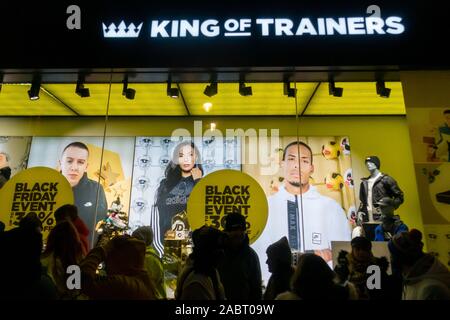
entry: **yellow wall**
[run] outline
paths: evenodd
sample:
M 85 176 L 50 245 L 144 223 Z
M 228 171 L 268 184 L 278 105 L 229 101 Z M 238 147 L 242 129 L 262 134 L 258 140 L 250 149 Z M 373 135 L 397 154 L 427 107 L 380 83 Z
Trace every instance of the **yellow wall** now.
M 308 136 L 349 136 L 352 150 L 353 172 L 356 187 L 355 192 L 358 200 L 360 178 L 369 175 L 364 164 L 364 158 L 369 155 L 377 155 L 381 160 L 381 171 L 392 175 L 398 182 L 405 194 L 405 203 L 399 208 L 398 212 L 407 225 L 423 231 L 423 227 L 407 122 L 404 116 L 388 116 L 380 117 L 373 116 L 369 117 L 313 117 L 300 119 L 300 135 Z M 56 118 L 0 118 L 0 136 L 103 136 L 105 119 L 100 117 L 96 118 Z M 176 128 L 184 128 L 192 130 L 194 118 L 175 118 L 115 117 L 109 119 L 107 127 L 107 136 L 138 136 L 143 135 L 164 136 L 171 135 L 172 130 Z M 246 118 L 239 118 L 228 117 L 224 118 L 202 118 L 205 131 L 213 120 L 220 130 L 239 128 L 245 129 L 250 128 L 280 129 L 280 136 L 296 136 L 296 130 L 295 119 L 289 118 L 250 117 Z
M 445 266 L 449 263 L 450 242 L 447 237 L 450 232 L 450 206 L 443 204 L 437 203 L 434 196 L 438 192 L 450 190 L 450 182 L 448 178 L 450 174 L 450 162 L 426 162 L 434 159 L 427 157 L 427 146 L 422 139 L 433 135 L 432 129 L 436 128 L 444 123 L 443 111 L 450 108 L 450 71 L 408 71 L 400 73 L 404 95 L 405 104 L 410 131 L 414 160 L 418 174 L 422 174 L 423 170 L 433 171 L 437 169 L 441 172 L 436 180 L 430 183 L 426 177 L 422 175 L 418 180 L 423 214 L 424 228 L 426 232 L 425 238 L 429 252 L 439 253 L 439 258 Z M 427 234 L 435 234 L 438 238 L 431 239 Z M 437 192 L 436 188 L 442 188 Z

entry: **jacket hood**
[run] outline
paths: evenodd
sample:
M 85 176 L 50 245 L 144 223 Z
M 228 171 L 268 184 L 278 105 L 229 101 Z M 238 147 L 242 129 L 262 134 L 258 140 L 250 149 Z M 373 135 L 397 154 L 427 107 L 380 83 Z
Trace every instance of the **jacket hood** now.
M 447 268 L 438 259 L 433 256 L 429 254 L 426 254 L 416 262 L 408 274 L 404 278 L 405 284 L 413 284 L 426 279 L 433 279 L 441 282 L 445 284 L 450 287 L 450 273 Z
M 288 240 L 286 237 L 284 237 L 272 244 L 267 248 L 267 256 L 277 262 L 282 264 L 291 265 L 292 263 L 292 255 Z
M 11 168 L 9 167 L 5 167 L 0 169 L 0 174 L 1 174 L 8 180 L 10 179 L 11 175 Z

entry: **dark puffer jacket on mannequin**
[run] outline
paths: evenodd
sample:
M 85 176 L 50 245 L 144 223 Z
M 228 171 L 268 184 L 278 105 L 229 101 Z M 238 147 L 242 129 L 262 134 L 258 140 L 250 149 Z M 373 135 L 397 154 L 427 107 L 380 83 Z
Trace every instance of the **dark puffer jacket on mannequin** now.
M 376 204 L 379 201 L 384 197 L 388 197 L 392 198 L 396 209 L 403 203 L 404 199 L 404 195 L 402 191 L 399 187 L 395 179 L 390 176 L 386 174 L 382 174 L 374 183 L 372 189 L 372 205 Z M 371 177 L 361 178 L 362 181 L 360 187 L 360 196 L 359 196 L 361 203 L 358 211 L 366 213 L 366 220 L 368 217 L 368 205 L 367 201 L 368 195 L 368 179 Z

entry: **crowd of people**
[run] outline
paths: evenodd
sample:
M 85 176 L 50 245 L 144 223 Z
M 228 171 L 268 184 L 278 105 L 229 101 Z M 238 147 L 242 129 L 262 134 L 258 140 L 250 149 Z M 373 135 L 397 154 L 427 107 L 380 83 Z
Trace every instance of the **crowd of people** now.
M 363 237 L 355 237 L 351 242 L 351 252 L 341 251 L 333 271 L 321 256 L 313 253 L 304 253 L 293 259 L 288 240 L 285 236 L 266 248 L 267 261 L 260 261 L 255 251 L 250 247 L 246 229 L 245 217 L 238 213 L 229 213 L 226 218 L 224 232 L 206 225 L 193 231 L 193 251 L 179 273 L 175 295 L 176 300 L 312 300 L 411 300 L 450 299 L 450 272 L 435 256 L 423 252 L 422 233 L 415 229 L 395 235 L 388 244 L 391 255 L 391 275 L 387 272 L 389 265 L 388 259 L 373 256 L 370 241 Z M 137 229 L 130 235 L 117 236 L 102 246 L 96 246 L 88 252 L 86 227 L 77 214 L 77 208 L 72 205 L 64 205 L 55 212 L 57 224 L 50 232 L 44 248 L 41 222 L 35 214 L 29 214 L 22 219 L 18 227 L 7 231 L 0 227 L 0 246 L 2 257 L 0 268 L 1 282 L 0 299 L 26 299 L 99 300 L 122 299 L 156 300 L 167 299 L 164 281 L 164 271 L 162 262 L 153 245 L 154 238 L 152 228 L 145 226 Z M 372 287 L 368 285 L 370 275 L 367 271 L 370 266 L 376 266 L 379 273 L 379 286 Z M 260 263 L 267 263 L 271 276 L 266 287 L 262 286 Z M 77 269 L 81 278 L 75 277 Z

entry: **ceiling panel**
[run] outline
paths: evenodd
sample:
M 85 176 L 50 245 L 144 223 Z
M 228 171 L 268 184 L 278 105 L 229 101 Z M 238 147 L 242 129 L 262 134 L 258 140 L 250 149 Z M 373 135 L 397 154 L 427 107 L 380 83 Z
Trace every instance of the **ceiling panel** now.
M 183 98 L 175 99 L 168 97 L 166 93 L 166 84 L 156 83 L 147 84 L 139 83 L 130 83 L 128 87 L 136 90 L 135 100 L 128 100 L 122 94 L 122 84 L 112 84 L 109 111 L 110 116 L 188 116 L 185 103 L 191 115 L 198 116 L 258 116 L 295 115 L 296 109 L 296 100 L 283 95 L 283 83 L 245 83 L 252 88 L 253 96 L 244 97 L 238 93 L 239 83 L 218 83 L 218 93 L 211 98 L 203 94 L 206 83 L 185 83 L 179 84 Z M 0 94 L 0 116 L 66 116 L 78 114 L 82 116 L 102 116 L 106 114 L 110 85 L 106 84 L 85 84 L 90 91 L 90 97 L 82 98 L 75 94 L 75 84 L 43 84 L 40 93 L 40 99 L 36 101 L 30 101 L 26 92 L 30 89 L 30 84 L 4 84 Z M 329 95 L 328 88 L 328 83 L 321 83 L 317 91 L 311 100 L 304 115 L 380 115 L 405 114 L 405 110 L 401 82 L 388 82 L 385 86 L 392 89 L 390 98 L 381 98 L 376 93 L 374 82 L 365 82 L 355 83 L 343 82 L 335 85 L 344 88 L 343 97 L 334 97 Z M 311 97 L 318 83 L 312 82 L 295 84 L 298 90 L 297 101 L 297 111 L 301 113 Z M 208 113 L 202 105 L 207 101 L 213 104 Z M 290 87 L 295 87 L 293 82 Z
M 128 87 L 136 90 L 135 99 L 131 100 L 125 98 L 122 94 L 123 84 L 112 84 L 109 110 L 109 115 L 115 116 L 119 115 L 140 116 L 181 116 L 187 114 L 186 110 L 181 99 L 174 99 L 166 96 L 166 84 L 129 84 Z M 74 109 L 78 113 L 85 116 L 98 115 L 105 115 L 108 101 L 109 84 L 87 84 L 85 87 L 90 89 L 90 97 L 82 98 L 75 94 L 75 84 L 47 84 L 43 86 L 51 91 L 63 101 Z
M 391 89 L 391 93 L 389 98 L 383 98 L 377 95 L 375 82 L 365 82 L 353 83 L 346 82 L 342 83 L 335 83 L 335 87 L 343 87 L 343 96 L 339 97 L 329 96 L 329 90 L 328 83 L 322 83 L 319 88 L 307 109 L 305 115 L 380 115 L 405 114 L 405 108 L 401 83 L 399 82 L 386 82 L 386 87 Z
M 188 114 L 181 98 L 175 99 L 167 96 L 167 84 L 129 84 L 128 87 L 136 90 L 135 100 L 126 99 L 122 94 L 123 85 L 113 84 L 110 105 L 110 115 L 140 115 L 163 116 L 184 116 Z
M 296 106 L 294 98 L 289 98 L 283 94 L 283 83 L 246 83 L 246 85 L 252 87 L 252 96 L 241 96 L 239 93 L 239 83 L 218 83 L 218 94 L 210 98 L 203 94 L 206 84 L 181 84 L 180 86 L 187 104 L 192 115 L 204 116 L 209 115 L 261 115 L 265 116 L 270 115 L 295 115 Z M 315 83 L 297 83 L 298 94 L 298 103 L 299 107 L 304 106 L 312 93 L 316 85 Z M 213 103 L 209 112 L 205 111 L 203 104 L 207 102 Z M 291 87 L 295 86 L 291 83 Z
M 75 93 L 76 84 L 43 84 L 42 86 L 70 107 L 81 116 L 102 115 L 106 115 L 106 110 L 109 88 L 109 84 L 90 84 L 85 86 L 90 89 L 90 97 L 83 98 Z
M 30 90 L 31 85 L 27 84 L 3 84 L 0 93 L 0 116 L 51 116 L 55 115 L 62 116 L 68 116 L 75 115 L 72 111 L 41 89 L 39 95 L 39 99 L 33 101 L 29 99 L 27 91 Z

